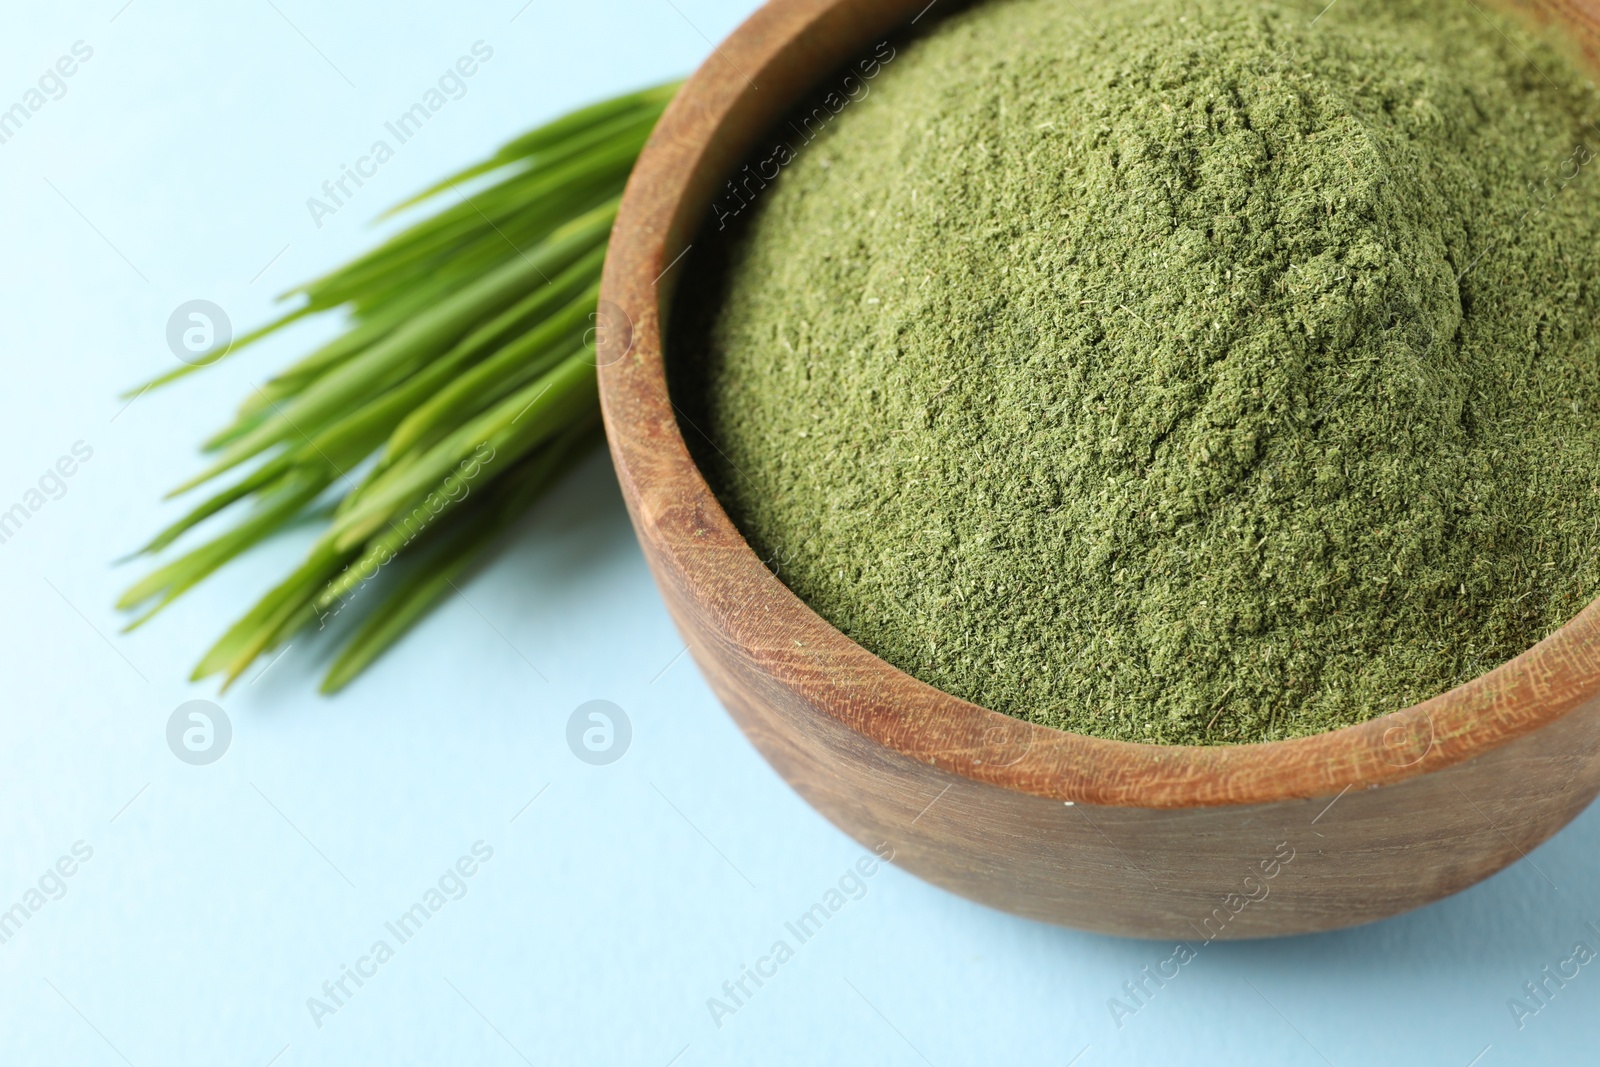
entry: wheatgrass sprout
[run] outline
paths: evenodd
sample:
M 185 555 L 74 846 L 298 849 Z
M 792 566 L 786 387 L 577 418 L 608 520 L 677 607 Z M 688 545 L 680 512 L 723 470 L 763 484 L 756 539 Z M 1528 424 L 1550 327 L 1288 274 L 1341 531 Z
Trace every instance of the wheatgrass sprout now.
M 321 686 L 330 693 L 348 683 L 439 601 L 558 477 L 602 440 L 591 338 L 601 271 L 620 196 L 635 160 L 678 85 L 672 82 L 583 108 L 530 132 L 391 210 L 390 215 L 449 193 L 453 202 L 354 261 L 284 295 L 298 306 L 236 342 L 229 354 L 308 315 L 345 310 L 347 330 L 251 391 L 229 424 L 202 443 L 210 463 L 172 492 L 173 496 L 234 477 L 142 546 L 137 556 L 163 553 L 208 519 L 239 508 L 234 525 L 152 570 L 124 593 L 117 606 L 139 613 L 130 630 L 230 561 L 275 534 L 309 522 L 324 528 L 300 565 L 238 620 L 201 658 L 193 678 L 222 674 L 224 687 L 305 626 L 323 626 L 350 606 L 359 612 Z M 185 365 L 131 392 L 170 382 L 197 369 Z

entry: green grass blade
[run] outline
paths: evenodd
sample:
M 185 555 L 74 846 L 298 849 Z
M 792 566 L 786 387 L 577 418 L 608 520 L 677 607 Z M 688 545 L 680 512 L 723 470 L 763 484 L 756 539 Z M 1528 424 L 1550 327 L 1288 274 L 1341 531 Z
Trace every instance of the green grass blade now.
M 269 493 L 275 485 L 281 488 L 293 464 L 292 456 L 284 454 L 254 471 L 234 485 L 220 491 L 193 508 L 182 517 L 162 530 L 133 555 L 154 555 L 169 546 L 192 528 L 236 503 L 255 493 Z
M 427 553 L 369 615 L 345 645 L 325 676 L 319 690 L 327 695 L 339 691 L 394 644 L 434 606 L 456 588 L 469 570 L 481 562 L 487 548 L 538 496 L 600 438 L 598 418 L 592 418 L 566 432 L 518 472 L 506 477 L 515 484 L 453 533 L 445 544 Z
M 395 430 L 385 448 L 388 453 L 398 455 L 430 439 L 430 432 L 442 427 L 455 426 L 500 399 L 505 391 L 497 386 L 514 376 L 540 373 L 547 368 L 551 356 L 578 343 L 588 327 L 598 299 L 598 279 L 559 312 L 464 373 L 412 412 Z
M 318 425 L 358 397 L 389 387 L 442 347 L 459 338 L 473 322 L 499 312 L 567 262 L 588 250 L 610 228 L 616 205 L 609 204 L 574 221 L 531 254 L 508 262 L 506 266 L 438 305 L 419 312 L 415 318 L 347 364 L 329 373 L 252 431 L 229 444 L 212 464 L 178 487 L 177 493 L 202 484 L 281 442 L 305 435 L 304 427 Z
M 164 606 L 177 594 L 187 590 L 249 548 L 279 530 L 315 500 L 331 481 L 331 476 L 324 477 L 308 474 L 280 492 L 264 499 L 250 516 L 234 528 L 149 574 L 129 588 L 117 602 L 117 608 L 132 610 L 159 596 Z M 130 630 L 148 620 L 153 610 L 129 625 Z
M 236 353 L 256 341 L 311 313 L 314 309 L 308 305 L 295 309 L 233 341 L 225 353 L 213 360 L 203 363 L 188 363 L 161 374 L 121 393 L 121 399 L 133 399 L 150 389 L 159 387 L 186 376 Z
M 582 344 L 619 199 L 638 153 L 678 86 L 672 83 L 603 101 L 535 129 L 397 206 L 396 212 L 452 190 L 456 198 L 363 255 L 284 294 L 300 303 L 234 342 L 230 353 L 312 314 L 341 309 L 349 316 L 342 332 L 251 390 L 229 423 L 205 441 L 206 467 L 173 492 L 186 491 L 246 463 L 253 467 L 225 488 L 216 489 L 148 541 L 141 553 L 161 553 L 221 513 L 249 505 L 229 528 L 144 575 L 119 599 L 119 608 L 144 610 L 135 627 L 210 574 L 267 538 L 298 524 L 317 523 L 324 530 L 297 568 L 255 602 L 200 659 L 194 678 L 222 674 L 225 688 L 263 655 L 325 617 L 392 559 L 405 557 L 377 610 L 360 622 L 323 681 L 326 692 L 345 685 L 429 610 L 547 486 L 600 437 L 593 357 Z M 197 370 L 185 364 L 125 394 L 129 397 Z
M 314 616 L 310 604 L 311 595 L 347 559 L 348 553 L 338 553 L 325 543 L 318 543 L 304 562 L 282 582 L 267 593 L 216 642 L 200 661 L 190 679 L 196 681 L 225 671 L 224 689 L 263 651 L 284 633 L 288 623 L 298 617 L 308 623 Z
M 491 462 L 508 463 L 582 418 L 597 403 L 594 367 L 586 350 L 581 350 L 543 376 L 456 431 L 413 462 L 388 471 L 364 491 L 359 505 L 336 519 L 331 534 L 341 549 L 362 542 L 408 500 L 442 482 L 456 466 L 485 446 L 493 451 Z
M 682 83 L 675 81 L 608 100 L 571 112 L 508 143 L 487 160 L 455 173 L 389 209 L 381 217 L 392 216 L 426 200 L 449 187 L 495 169 L 543 152 L 595 128 L 636 113 L 648 117 L 653 124 Z

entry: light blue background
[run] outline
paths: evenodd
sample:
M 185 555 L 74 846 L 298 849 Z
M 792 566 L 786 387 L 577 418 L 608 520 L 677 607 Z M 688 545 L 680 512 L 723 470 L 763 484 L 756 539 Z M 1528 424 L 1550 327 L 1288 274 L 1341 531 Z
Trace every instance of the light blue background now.
M 0 952 L 0 1063 L 11 1064 L 787 1064 L 1498 1064 L 1594 1061 L 1600 967 L 1588 967 L 1519 1031 L 1506 1000 L 1571 947 L 1600 916 L 1600 817 L 1593 813 L 1489 883 L 1421 912 L 1359 930 L 1268 943 L 1213 945 L 1119 1029 L 1106 1001 L 1171 947 L 1048 928 L 983 909 L 887 868 L 720 1029 L 705 1005 L 863 854 L 787 789 L 732 726 L 696 673 L 657 598 L 604 460 L 591 460 L 520 527 L 502 556 L 348 693 L 329 701 L 311 692 L 326 650 L 309 638 L 222 698 L 236 733 L 226 757 L 207 768 L 181 764 L 165 746 L 165 722 L 180 702 L 216 693 L 183 680 L 204 645 L 296 558 L 306 538 L 288 538 L 229 568 L 145 629 L 124 638 L 110 602 L 138 570 L 111 564 L 177 512 L 160 495 L 197 461 L 193 447 L 252 385 L 336 327 L 319 320 L 125 409 L 117 391 L 171 364 L 163 328 L 178 303 L 204 296 L 247 328 L 268 316 L 273 294 L 370 246 L 377 211 L 536 122 L 579 103 L 691 69 L 754 5 L 745 0 L 593 0 L 394 5 L 376 2 L 105 0 L 96 3 L 8 5 L 0 38 L 0 102 L 13 102 L 78 39 L 95 55 L 0 153 L 5 384 L 0 393 L 0 507 L 9 506 L 80 439 L 95 455 L 0 553 L 5 744 L 0 747 L 0 908 L 11 904 L 80 839 L 94 855 Z M 304 203 L 479 38 L 495 57 L 337 216 L 314 227 Z M 467 887 L 319 1029 L 305 1005 L 477 840 L 495 851 Z M 597 697 L 626 708 L 635 738 L 621 762 L 597 768 L 576 760 L 563 739 L 570 712 Z

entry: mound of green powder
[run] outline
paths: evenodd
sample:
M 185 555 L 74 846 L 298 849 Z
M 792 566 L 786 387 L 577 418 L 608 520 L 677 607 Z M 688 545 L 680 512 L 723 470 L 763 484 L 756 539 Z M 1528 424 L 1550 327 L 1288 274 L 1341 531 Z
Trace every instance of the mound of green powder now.
M 1102 737 L 1172 743 L 1228 743 L 1286 738 L 1348 725 L 1436 695 L 1528 649 L 1600 593 L 1600 92 L 1567 54 L 1526 27 L 1463 0 L 1344 0 L 1319 16 L 1327 0 L 987 0 L 906 41 L 848 107 L 813 110 L 774 133 L 795 158 L 765 189 L 746 181 L 736 224 L 692 259 L 670 342 L 686 437 L 733 520 L 800 598 L 864 647 L 933 686 L 1011 716 Z

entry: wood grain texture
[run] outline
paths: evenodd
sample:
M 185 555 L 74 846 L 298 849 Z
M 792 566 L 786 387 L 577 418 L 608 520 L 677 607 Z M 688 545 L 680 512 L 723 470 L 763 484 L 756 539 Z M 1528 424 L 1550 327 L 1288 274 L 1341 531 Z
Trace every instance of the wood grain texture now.
M 663 356 L 664 323 L 685 249 L 709 217 L 714 193 L 773 123 L 807 90 L 926 9 L 926 0 L 772 0 L 716 50 L 665 113 L 628 186 L 606 264 L 602 293 L 632 324 L 600 338 L 600 387 L 607 432 L 626 503 L 650 567 L 684 639 L 716 693 L 758 750 L 806 800 L 862 844 L 893 848 L 895 863 L 963 896 L 1022 915 L 1098 931 L 1144 937 L 1256 937 L 1335 928 L 1395 914 L 1465 888 L 1517 859 L 1575 817 L 1600 790 L 1600 603 L 1517 659 L 1440 697 L 1371 722 L 1303 739 L 1232 747 L 1157 746 L 1103 740 L 1029 724 L 972 705 L 925 685 L 868 653 L 816 615 L 769 572 L 733 526 L 689 456 L 668 391 Z M 1519 0 L 1555 22 L 1600 69 L 1600 0 Z

